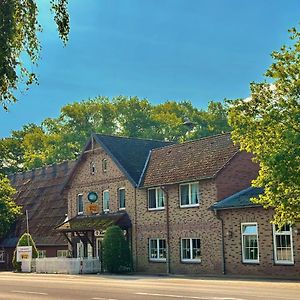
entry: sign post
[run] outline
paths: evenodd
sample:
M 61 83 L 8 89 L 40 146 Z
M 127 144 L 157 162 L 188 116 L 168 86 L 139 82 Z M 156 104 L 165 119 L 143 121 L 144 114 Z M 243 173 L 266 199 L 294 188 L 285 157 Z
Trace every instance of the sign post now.
M 31 268 L 32 250 L 32 246 L 18 246 L 17 249 L 17 262 L 21 262 L 21 268 L 22 272 L 31 272 Z

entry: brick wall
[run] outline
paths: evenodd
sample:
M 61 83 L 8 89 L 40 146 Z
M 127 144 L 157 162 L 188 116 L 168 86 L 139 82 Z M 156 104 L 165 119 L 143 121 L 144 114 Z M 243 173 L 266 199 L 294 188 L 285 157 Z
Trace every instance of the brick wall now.
M 235 157 L 219 172 L 216 178 L 217 194 L 217 199 L 218 201 L 223 199 L 250 186 L 251 186 L 251 181 L 257 177 L 259 168 L 258 164 L 251 162 L 252 155 L 244 151 L 237 153 Z
M 225 235 L 224 239 L 225 247 L 225 257 L 227 274 L 237 274 L 269 276 L 284 276 L 299 276 L 300 272 L 300 236 L 293 233 L 293 241 L 294 265 L 276 265 L 274 259 L 274 250 L 272 225 L 270 221 L 272 217 L 272 211 L 261 208 L 249 208 L 245 209 L 224 210 L 219 212 L 221 217 L 224 221 L 224 229 Z M 259 264 L 247 264 L 242 262 L 241 224 L 247 222 L 256 222 L 258 225 L 259 258 Z
M 167 187 L 169 198 L 169 218 L 170 240 L 170 269 L 171 273 L 205 274 L 203 273 L 216 274 L 221 273 L 221 226 L 220 222 L 208 208 L 216 201 L 217 190 L 214 183 L 211 179 L 199 182 L 200 196 L 200 203 L 199 207 L 187 208 L 180 208 L 179 197 L 179 185 L 171 185 Z M 147 200 L 141 198 L 142 204 L 139 201 L 137 218 L 138 224 L 137 230 L 138 246 L 138 271 L 154 273 L 165 273 L 167 269 L 166 263 L 158 262 L 150 262 L 148 256 L 148 240 L 151 238 L 167 238 L 167 232 L 166 209 L 158 211 L 149 211 L 147 205 Z M 201 263 L 185 263 L 181 262 L 181 249 L 180 244 L 182 238 L 200 238 L 201 242 Z M 144 192 L 146 197 L 146 190 Z
M 73 217 L 77 215 L 77 205 L 76 203 L 78 194 L 83 194 L 84 208 L 89 204 L 87 197 L 88 193 L 92 191 L 98 193 L 98 199 L 96 203 L 99 207 L 100 214 L 103 210 L 103 205 L 102 194 L 104 190 L 109 190 L 110 195 L 109 212 L 111 213 L 119 211 L 118 192 L 118 188 L 125 188 L 126 210 L 133 224 L 132 233 L 132 243 L 133 257 L 135 258 L 135 210 L 135 197 L 136 189 L 124 175 L 113 160 L 111 158 L 101 147 L 97 145 L 94 151 L 84 154 L 76 169 L 69 185 L 67 193 L 68 205 L 68 214 L 69 218 Z M 107 171 L 103 173 L 102 166 L 102 160 L 107 159 Z M 91 175 L 90 162 L 94 162 L 95 166 L 95 173 Z M 85 214 L 87 214 L 86 208 L 84 210 Z

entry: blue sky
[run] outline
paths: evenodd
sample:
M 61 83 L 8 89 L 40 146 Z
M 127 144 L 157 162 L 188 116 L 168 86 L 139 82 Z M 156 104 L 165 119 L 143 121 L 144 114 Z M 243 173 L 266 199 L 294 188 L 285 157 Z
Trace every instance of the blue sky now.
M 11 106 L 9 114 L 0 109 L 0 137 L 9 136 L 11 130 L 19 129 L 24 124 L 31 122 L 39 124 L 45 117 L 57 117 L 61 107 L 67 103 L 102 95 L 111 97 L 121 95 L 145 97 L 152 103 L 159 103 L 169 100 L 191 100 L 194 106 L 205 109 L 209 101 L 238 98 L 249 96 L 249 82 L 263 80 L 262 75 L 271 62 L 270 53 L 289 41 L 287 29 L 298 24 L 300 20 L 300 0 L 253 0 L 249 1 L 231 0 L 70 0 L 71 30 L 69 43 L 65 48 L 59 39 L 49 9 L 49 0 L 38 0 L 40 11 L 40 21 L 44 29 L 41 35 L 42 49 L 42 58 L 37 69 L 40 84 L 19 97 L 19 102 Z

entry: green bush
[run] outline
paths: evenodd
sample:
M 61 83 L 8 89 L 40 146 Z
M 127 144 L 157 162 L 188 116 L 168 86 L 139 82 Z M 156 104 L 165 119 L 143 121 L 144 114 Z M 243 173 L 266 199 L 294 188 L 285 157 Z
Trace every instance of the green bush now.
M 37 249 L 34 241 L 29 233 L 24 233 L 20 238 L 17 244 L 17 247 L 20 246 L 32 246 L 32 258 L 37 258 L 38 256 L 38 251 Z M 12 263 L 14 270 L 19 271 L 21 271 L 21 262 L 17 262 L 16 260 L 16 256 L 17 248 L 14 251 L 12 262 Z M 28 245 L 28 241 L 29 239 L 29 243 Z
M 131 271 L 131 256 L 128 242 L 125 238 L 122 230 L 118 226 L 114 225 L 106 230 L 103 241 L 103 266 L 105 271 L 112 273 L 121 273 Z

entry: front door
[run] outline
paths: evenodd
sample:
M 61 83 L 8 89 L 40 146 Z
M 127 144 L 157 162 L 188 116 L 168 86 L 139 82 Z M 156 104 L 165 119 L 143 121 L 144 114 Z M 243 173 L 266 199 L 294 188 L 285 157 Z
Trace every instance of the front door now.
M 101 242 L 102 244 L 102 238 L 96 238 L 96 257 L 101 260 L 101 255 L 102 247 Z

